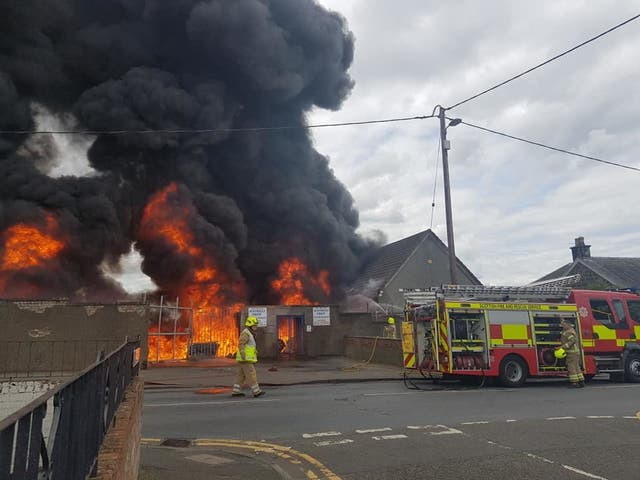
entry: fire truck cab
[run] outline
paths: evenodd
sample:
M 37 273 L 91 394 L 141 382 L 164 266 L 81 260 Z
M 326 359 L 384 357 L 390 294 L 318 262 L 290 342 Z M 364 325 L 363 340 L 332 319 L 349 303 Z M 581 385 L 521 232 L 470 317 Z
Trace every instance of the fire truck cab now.
M 447 285 L 435 290 L 404 290 L 406 300 L 405 317 L 402 327 L 404 363 L 406 368 L 418 369 L 425 377 L 435 378 L 455 376 L 464 379 L 495 377 L 506 387 L 522 386 L 528 377 L 555 377 L 567 375 L 565 360 L 555 358 L 554 351 L 560 346 L 561 320 L 568 319 L 579 334 L 583 369 L 586 376 L 591 377 L 598 373 L 609 373 L 612 379 L 640 382 L 640 297 L 631 293 L 572 290 L 566 287 L 492 287 Z

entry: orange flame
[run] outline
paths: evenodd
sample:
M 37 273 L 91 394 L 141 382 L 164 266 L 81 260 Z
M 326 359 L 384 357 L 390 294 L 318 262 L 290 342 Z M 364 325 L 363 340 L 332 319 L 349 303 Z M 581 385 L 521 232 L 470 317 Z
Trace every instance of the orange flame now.
M 189 256 L 194 266 L 190 280 L 176 293 L 193 308 L 192 329 L 192 339 L 194 343 L 216 342 L 218 345 L 217 356 L 226 356 L 236 351 L 238 336 L 238 315 L 242 308 L 242 304 L 230 304 L 221 293 L 222 286 L 232 284 L 216 266 L 213 258 L 195 244 L 194 236 L 186 220 L 194 214 L 192 205 L 185 206 L 176 202 L 178 191 L 176 183 L 172 183 L 151 198 L 142 215 L 140 233 L 141 237 L 150 236 L 160 236 L 178 252 Z M 186 343 L 174 352 L 172 337 L 162 337 L 161 341 L 157 336 L 149 336 L 149 356 L 150 360 L 178 358 L 182 359 L 187 357 L 187 347 Z M 185 333 L 189 322 L 181 321 L 175 330 Z M 176 336 L 182 342 L 186 342 L 187 336 Z M 243 290 L 243 285 L 234 285 L 239 292 Z M 157 326 L 153 326 L 149 331 L 153 329 L 157 332 Z M 171 321 L 171 332 L 174 327 Z
M 271 286 L 274 291 L 279 294 L 283 305 L 315 305 L 320 304 L 309 299 L 305 291 L 305 285 L 315 286 L 320 288 L 328 298 L 331 292 L 329 281 L 329 275 L 328 271 L 323 270 L 315 277 L 309 272 L 307 266 L 298 258 L 293 257 L 282 261 L 278 269 L 279 277 L 271 282 Z
M 65 246 L 64 242 L 55 238 L 54 234 L 57 233 L 58 227 L 56 219 L 52 214 L 47 214 L 46 219 L 46 226 L 44 230 L 35 226 L 22 223 L 13 225 L 5 231 L 4 253 L 0 267 L 0 291 L 4 291 L 9 277 L 12 273 L 46 265 L 56 258 Z

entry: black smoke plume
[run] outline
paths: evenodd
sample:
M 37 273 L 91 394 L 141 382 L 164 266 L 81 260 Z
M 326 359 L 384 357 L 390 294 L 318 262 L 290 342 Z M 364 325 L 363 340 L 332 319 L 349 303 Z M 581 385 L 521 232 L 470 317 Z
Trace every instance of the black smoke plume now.
M 342 17 L 309 0 L 0 0 L 0 131 L 34 130 L 34 106 L 42 106 L 54 115 L 74 115 L 77 130 L 148 130 L 238 129 L 262 126 L 304 126 L 310 108 L 338 109 L 355 84 L 347 72 L 352 62 L 354 41 Z M 115 264 L 133 243 L 145 258 L 143 268 L 162 289 L 171 289 L 186 267 L 183 258 L 151 240 L 139 241 L 142 212 L 152 195 L 175 181 L 194 214 L 187 220 L 200 247 L 214 257 L 233 279 L 244 278 L 252 301 L 274 301 L 268 285 L 283 258 L 300 257 L 312 271 L 328 270 L 334 287 L 348 283 L 370 243 L 356 234 L 359 219 L 350 194 L 334 175 L 327 159 L 313 148 L 308 131 L 301 129 L 264 132 L 98 134 L 87 154 L 94 176 L 51 178 L 43 166 L 49 150 L 47 139 L 15 133 L 0 134 L 0 233 L 19 222 L 38 224 L 48 211 L 55 215 L 68 244 L 55 265 L 41 271 L 15 273 L 37 287 L 31 294 L 115 298 L 125 294 L 103 276 L 100 264 Z M 20 295 L 10 290 L 10 277 L 4 295 Z

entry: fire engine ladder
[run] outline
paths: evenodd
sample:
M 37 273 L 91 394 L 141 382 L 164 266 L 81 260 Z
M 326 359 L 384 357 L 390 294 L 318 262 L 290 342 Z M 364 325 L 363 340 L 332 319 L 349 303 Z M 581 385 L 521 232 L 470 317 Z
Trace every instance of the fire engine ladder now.
M 554 301 L 565 300 L 569 295 L 571 291 L 571 287 L 561 286 L 493 286 L 471 285 L 443 285 L 440 290 L 445 298 L 452 298 L 470 300 L 474 299 L 481 300 L 506 301 L 512 302 L 517 301 Z

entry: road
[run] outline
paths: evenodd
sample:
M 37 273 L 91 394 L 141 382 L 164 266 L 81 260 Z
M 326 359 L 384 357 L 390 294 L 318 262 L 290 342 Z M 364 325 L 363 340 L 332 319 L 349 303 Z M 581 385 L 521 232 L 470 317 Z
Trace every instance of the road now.
M 401 382 L 378 382 L 297 386 L 268 389 L 266 397 L 235 400 L 226 395 L 203 395 L 188 391 L 145 391 L 143 436 L 157 438 L 213 439 L 220 441 L 262 442 L 266 445 L 286 446 L 316 459 L 339 479 L 491 478 L 572 479 L 639 479 L 638 456 L 640 449 L 640 385 L 614 384 L 605 381 L 593 383 L 583 390 L 568 389 L 564 384 L 544 382 L 532 383 L 521 389 L 452 389 L 421 391 L 407 390 Z

